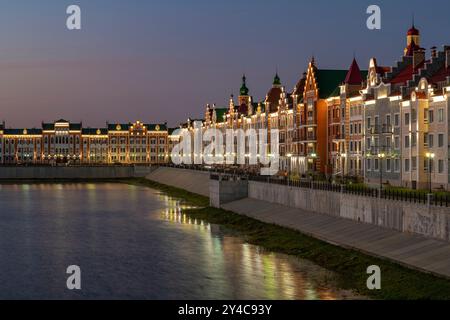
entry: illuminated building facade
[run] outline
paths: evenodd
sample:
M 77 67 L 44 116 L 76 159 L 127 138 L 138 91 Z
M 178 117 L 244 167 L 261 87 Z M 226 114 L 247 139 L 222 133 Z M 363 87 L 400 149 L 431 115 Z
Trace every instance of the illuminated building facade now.
M 421 46 L 420 31 L 413 26 L 407 33 L 406 46 L 401 59 L 394 67 L 379 66 L 375 58 L 370 59 L 368 71 L 360 70 L 355 58 L 348 70 L 325 70 L 318 68 L 313 57 L 309 63 L 307 69 L 290 93 L 286 90 L 277 74 L 264 100 L 256 103 L 251 96 L 244 76 L 237 103 L 231 96 L 228 107 L 218 108 L 214 105 L 208 105 L 205 112 L 204 128 L 265 129 L 280 129 L 280 173 L 303 177 L 313 174 L 319 174 L 328 178 L 353 177 L 372 185 L 389 185 L 423 189 L 431 182 L 432 188 L 449 189 L 449 151 L 450 127 L 449 106 L 450 80 L 450 46 L 445 46 L 443 52 L 431 47 L 431 58 L 426 60 L 426 51 Z
M 62 119 L 53 123 L 43 123 L 41 129 L 7 129 L 4 123 L 0 128 L 0 162 L 5 165 L 28 164 L 56 164 L 60 163 L 73 165 L 80 164 L 159 164 L 168 162 L 169 143 L 168 130 L 166 124 L 145 124 L 138 121 L 131 124 L 109 124 L 104 128 L 84 128 L 81 123 L 73 123 Z

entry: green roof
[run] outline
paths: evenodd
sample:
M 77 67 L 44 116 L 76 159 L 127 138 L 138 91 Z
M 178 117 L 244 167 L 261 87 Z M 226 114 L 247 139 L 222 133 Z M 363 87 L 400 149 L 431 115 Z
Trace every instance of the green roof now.
M 281 85 L 281 80 L 277 72 L 276 74 L 273 81 L 273 85 Z
M 340 96 L 340 86 L 344 83 L 348 70 L 324 70 L 318 69 L 320 70 L 316 70 L 316 78 L 318 82 L 319 91 L 319 95 L 321 99 L 326 99 L 332 97 Z M 367 79 L 368 71 L 365 70 L 360 72 L 363 79 Z
M 243 75 L 242 80 L 242 85 L 240 89 L 240 95 L 243 96 L 247 96 L 249 92 L 249 90 L 246 85 L 246 77 L 247 76 Z
M 216 113 L 216 121 L 218 122 L 222 122 L 224 121 L 224 117 L 227 113 L 228 112 L 228 108 L 217 108 L 219 109 L 215 109 Z
M 339 87 L 344 81 L 347 74 L 348 70 L 328 70 L 318 69 L 315 73 L 318 87 L 319 89 L 319 97 L 322 99 L 326 99 L 330 97 L 337 87 Z

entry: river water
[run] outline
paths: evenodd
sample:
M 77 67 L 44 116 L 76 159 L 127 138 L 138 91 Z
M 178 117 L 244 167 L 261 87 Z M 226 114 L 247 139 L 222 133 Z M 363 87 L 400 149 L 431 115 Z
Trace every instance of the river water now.
M 267 252 L 259 247 L 247 244 L 240 238 L 215 225 L 189 219 L 183 213 L 184 205 L 179 201 L 152 189 L 121 184 L 22 184 L 18 185 L 0 185 L 0 299 L 347 299 L 355 298 L 354 294 L 336 288 L 334 274 L 307 261 L 284 255 Z M 69 265 L 78 265 L 81 269 L 81 290 L 71 291 L 67 289 L 66 282 L 69 276 L 66 272 Z

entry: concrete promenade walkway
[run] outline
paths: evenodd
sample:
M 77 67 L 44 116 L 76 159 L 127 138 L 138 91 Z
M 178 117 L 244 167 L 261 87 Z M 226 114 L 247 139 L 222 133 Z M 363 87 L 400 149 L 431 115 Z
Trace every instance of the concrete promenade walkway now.
M 442 241 L 426 238 L 422 236 L 402 233 L 368 224 L 364 224 L 341 218 L 320 214 L 310 213 L 287 207 L 255 199 L 243 199 L 222 206 L 224 209 L 269 223 L 291 228 L 324 241 L 347 248 L 355 249 L 373 256 L 390 259 L 401 264 L 424 271 L 429 272 L 450 278 L 450 243 Z

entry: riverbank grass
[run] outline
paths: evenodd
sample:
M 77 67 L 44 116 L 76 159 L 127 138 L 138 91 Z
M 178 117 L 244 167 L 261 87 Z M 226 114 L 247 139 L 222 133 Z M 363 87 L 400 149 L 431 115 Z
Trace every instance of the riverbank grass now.
M 387 260 L 370 256 L 360 252 L 339 247 L 303 234 L 295 230 L 266 223 L 235 213 L 210 207 L 208 198 L 177 188 L 142 179 L 134 179 L 126 182 L 135 185 L 145 186 L 159 190 L 171 196 L 182 199 L 201 208 L 184 211 L 188 216 L 214 224 L 221 225 L 240 234 L 249 244 L 258 245 L 268 250 L 294 256 L 308 260 L 337 274 L 337 283 L 340 288 L 354 291 L 358 293 L 375 299 L 398 300 L 450 300 L 450 280 L 438 277 L 434 275 L 410 269 Z M 368 277 L 367 268 L 375 264 L 381 268 L 381 290 L 368 290 L 366 283 Z

